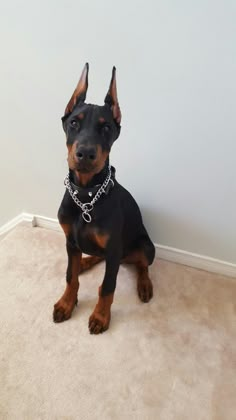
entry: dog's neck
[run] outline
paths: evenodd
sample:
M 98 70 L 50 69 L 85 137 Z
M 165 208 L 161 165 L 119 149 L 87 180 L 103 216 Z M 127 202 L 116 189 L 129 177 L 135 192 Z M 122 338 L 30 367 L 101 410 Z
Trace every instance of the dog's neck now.
M 109 157 L 108 157 L 102 170 L 91 178 L 89 174 L 79 174 L 78 172 L 72 171 L 70 168 L 69 172 L 71 181 L 76 185 L 80 187 L 84 187 L 86 188 L 93 187 L 99 184 L 103 184 L 106 178 L 108 173 L 109 161 Z

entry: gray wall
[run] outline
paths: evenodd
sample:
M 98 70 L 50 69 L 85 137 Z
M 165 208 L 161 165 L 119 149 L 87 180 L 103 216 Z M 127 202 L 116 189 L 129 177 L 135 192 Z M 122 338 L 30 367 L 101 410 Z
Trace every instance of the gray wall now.
M 41 0 L 40 2 L 24 1 L 1 2 L 1 25 L 0 106 L 1 122 L 0 147 L 1 193 L 0 226 L 23 210 L 55 218 L 64 188 L 63 179 L 66 173 L 66 151 L 64 135 L 61 128 L 60 118 L 76 84 L 85 61 L 90 62 L 90 72 L 88 101 L 102 103 L 107 90 L 113 64 L 117 65 L 118 90 L 121 108 L 123 113 L 122 134 L 112 151 L 112 162 L 117 168 L 117 177 L 133 194 L 141 206 L 146 224 L 155 242 L 236 263 L 236 130 L 235 125 L 236 85 L 235 81 L 236 67 L 235 35 L 236 5 L 235 1 L 126 1 L 83 1 Z

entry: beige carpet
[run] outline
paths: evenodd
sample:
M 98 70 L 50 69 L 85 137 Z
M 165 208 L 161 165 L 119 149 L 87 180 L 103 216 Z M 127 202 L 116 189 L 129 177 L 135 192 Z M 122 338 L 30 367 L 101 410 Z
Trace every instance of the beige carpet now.
M 64 291 L 66 262 L 63 234 L 21 224 L 0 242 L 0 339 L 0 418 L 4 420 L 142 420 L 236 420 L 236 279 L 225 278 L 163 261 L 156 261 L 151 270 L 155 295 L 150 304 L 142 304 L 137 298 L 134 269 L 124 265 L 120 269 L 110 328 L 106 333 L 98 336 L 89 334 L 87 325 L 88 319 L 96 303 L 98 286 L 101 281 L 104 267 L 103 263 L 82 275 L 79 296 L 79 304 L 70 320 L 61 324 L 53 324 L 52 319 L 52 306 Z

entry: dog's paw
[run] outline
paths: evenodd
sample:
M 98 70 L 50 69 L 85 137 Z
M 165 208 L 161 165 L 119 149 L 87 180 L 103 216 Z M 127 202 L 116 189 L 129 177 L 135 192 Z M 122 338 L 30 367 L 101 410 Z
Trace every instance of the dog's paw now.
M 142 280 L 138 282 L 137 291 L 138 289 L 138 295 L 141 301 L 145 303 L 149 302 L 150 300 L 153 296 L 153 288 L 151 280 L 148 277 L 144 280 Z
M 76 303 L 77 305 L 77 299 L 76 302 L 72 304 L 68 304 L 64 299 L 60 299 L 54 306 L 53 317 L 53 321 L 56 323 L 62 322 L 69 319 L 70 318 L 75 305 Z
M 97 334 L 102 333 L 108 329 L 109 328 L 110 318 L 110 314 L 106 316 L 102 315 L 97 312 L 93 312 L 89 319 L 89 325 L 88 323 L 90 333 L 93 334 Z

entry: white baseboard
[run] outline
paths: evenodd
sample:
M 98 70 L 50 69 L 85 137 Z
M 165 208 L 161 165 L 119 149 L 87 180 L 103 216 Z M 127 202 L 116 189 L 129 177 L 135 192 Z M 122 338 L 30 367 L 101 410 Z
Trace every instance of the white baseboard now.
M 178 249 L 173 248 L 166 246 L 155 244 L 156 246 L 157 257 L 162 259 L 181 264 L 207 271 L 232 277 L 236 277 L 236 264 L 231 263 L 213 258 L 208 256 L 201 255 Z
M 23 221 L 32 222 L 33 218 L 33 215 L 26 213 L 22 213 L 17 216 L 2 226 L 0 228 L 0 238 L 4 236 L 9 232 L 16 226 Z
M 57 219 L 55 219 L 38 215 L 35 215 L 33 218 L 33 222 L 34 226 L 49 229 L 51 230 L 63 232 L 61 227 Z
M 207 271 L 232 277 L 236 277 L 236 265 L 228 262 L 201 255 L 178 249 L 158 244 L 155 244 L 157 256 L 158 258 L 172 262 L 189 266 L 195 268 Z M 39 227 L 61 232 L 62 230 L 57 219 L 50 218 L 38 215 L 35 215 L 27 213 L 22 213 L 4 225 L 0 229 L 0 238 L 3 234 L 3 236 L 17 225 L 23 221 L 31 222 L 33 227 Z

